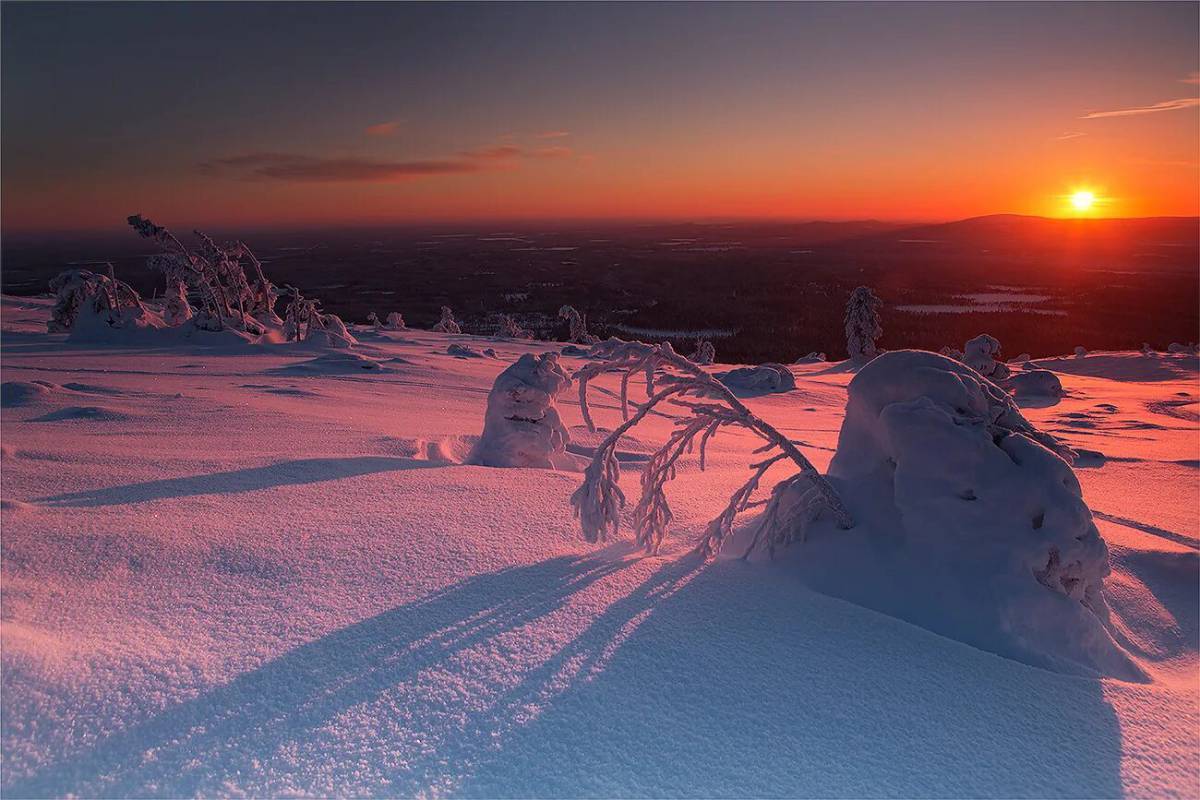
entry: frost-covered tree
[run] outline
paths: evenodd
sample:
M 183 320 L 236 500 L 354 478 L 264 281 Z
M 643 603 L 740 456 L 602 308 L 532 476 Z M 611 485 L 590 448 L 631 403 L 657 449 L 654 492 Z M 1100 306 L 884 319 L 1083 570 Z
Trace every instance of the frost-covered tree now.
M 56 303 L 52 309 L 48 327 L 49 332 L 67 332 L 76 328 L 82 315 L 93 318 L 108 327 L 120 328 L 145 315 L 146 311 L 137 292 L 127 284 L 114 278 L 110 263 L 108 275 L 80 269 L 66 270 L 51 280 L 49 287 L 56 296 Z
M 375 311 L 373 310 L 368 313 L 367 321 L 374 329 L 376 333 L 383 329 L 383 325 Z
M 675 476 L 680 457 L 698 447 L 701 469 L 705 467 L 706 444 L 722 427 L 743 427 L 764 441 L 756 452 L 763 459 L 751 465 L 751 478 L 733 494 L 724 511 L 709 524 L 698 550 L 708 557 L 716 553 L 730 536 L 736 515 L 751 506 L 754 492 L 770 467 L 790 460 L 799 470 L 776 487 L 757 526 L 748 552 L 761 548 L 769 550 L 803 535 L 808 523 L 828 514 L 840 527 L 849 528 L 854 522 L 835 491 L 791 439 L 754 414 L 730 390 L 691 361 L 675 353 L 669 342 L 656 345 L 630 342 L 614 349 L 607 361 L 585 365 L 576 374 L 583 419 L 591 431 L 595 429 L 587 399 L 587 383 L 603 373 L 622 373 L 620 400 L 624 422 L 603 440 L 586 468 L 584 481 L 571 498 L 585 538 L 593 543 L 617 534 L 625 497 L 619 486 L 620 466 L 615 452 L 622 436 L 662 405 L 669 404 L 685 412 L 667 441 L 649 458 L 641 477 L 641 495 L 632 515 L 637 542 L 650 552 L 658 551 L 673 516 L 664 491 L 666 483 Z M 647 398 L 633 415 L 629 414 L 628 382 L 635 375 L 647 375 Z M 781 502 L 780 486 L 795 487 L 786 507 Z
M 489 393 L 483 433 L 468 459 L 471 464 L 495 467 L 525 467 L 555 469 L 575 467 L 574 458 L 565 451 L 570 436 L 560 418 L 555 402 L 558 395 L 570 385 L 571 380 L 557 362 L 557 354 L 548 352 L 538 356 L 526 353 L 500 373 Z
M 853 290 L 847 303 L 844 322 L 849 356 L 854 361 L 864 361 L 873 358 L 878 352 L 875 343 L 882 334 L 879 312 L 882 302 L 869 287 L 861 286 Z
M 350 347 L 358 343 L 339 316 L 321 311 L 319 300 L 304 297 L 298 289 L 289 285 L 284 285 L 284 294 L 288 299 L 283 324 L 283 334 L 286 341 L 311 342 L 337 348 Z
M 455 319 L 451 308 L 447 306 L 441 306 L 441 317 L 431 330 L 442 333 L 457 334 L 462 332 L 459 324 Z
M 200 247 L 190 251 L 168 229 L 138 215 L 131 215 L 127 221 L 140 236 L 155 241 L 164 251 L 149 258 L 150 266 L 164 273 L 169 291 L 181 281 L 188 289 L 195 291 L 202 304 L 196 323 L 198 327 L 219 330 L 227 327 L 256 334 L 263 333 L 265 324 L 279 324 L 280 320 L 274 313 L 273 306 L 278 293 L 262 272 L 261 264 L 245 244 L 238 242 L 223 246 L 198 231 L 194 232 L 200 240 Z M 248 264 L 256 274 L 253 283 L 246 275 L 245 268 Z
M 579 344 L 592 345 L 598 343 L 598 338 L 588 332 L 586 317 L 572 306 L 564 304 L 559 310 L 558 315 L 559 319 L 566 320 L 568 324 L 570 342 Z
M 406 330 L 406 324 L 403 316 L 398 312 L 390 312 L 387 317 L 383 327 L 387 330 Z
M 710 365 L 714 363 L 715 359 L 715 347 L 710 340 L 701 338 L 697 340 L 694 352 L 689 356 L 689 360 L 701 365 Z
M 497 336 L 504 338 L 517 339 L 533 339 L 534 335 L 532 331 L 521 327 L 513 315 L 505 314 L 499 314 Z
M 186 295 L 186 287 L 183 281 L 177 281 L 172 285 L 168 285 L 164 295 L 163 316 L 164 322 L 169 326 L 176 326 L 181 325 L 192 318 L 193 312 Z

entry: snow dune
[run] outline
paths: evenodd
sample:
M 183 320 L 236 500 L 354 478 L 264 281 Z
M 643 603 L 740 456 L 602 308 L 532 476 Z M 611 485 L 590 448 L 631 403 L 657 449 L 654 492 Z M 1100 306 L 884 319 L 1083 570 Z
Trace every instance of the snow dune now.
M 724 558 L 705 565 L 689 548 L 743 478 L 756 442 L 736 431 L 712 439 L 707 473 L 688 460 L 669 492 L 676 518 L 663 555 L 646 559 L 625 541 L 600 549 L 582 543 L 568 500 L 579 474 L 466 465 L 495 377 L 520 355 L 549 347 L 406 330 L 401 338 L 363 336 L 361 346 L 334 354 L 297 346 L 134 341 L 89 346 L 44 333 L 49 301 L 5 297 L 2 305 L 3 423 L 0 794 L 11 796 L 354 795 L 500 797 L 597 796 L 926 796 L 1091 797 L 1200 795 L 1200 695 L 1196 681 L 1200 566 L 1200 435 L 1196 357 L 1110 353 L 1033 362 L 1059 377 L 1064 395 L 1028 404 L 1026 417 L 1089 453 L 1075 470 L 1110 551 L 1113 572 L 1105 583 L 1117 641 L 1147 678 L 1124 680 L 1050 671 L 1012 660 L 839 597 L 804 579 L 804 545 L 773 562 Z M 747 399 L 753 410 L 799 440 L 823 470 L 836 446 L 852 371 L 839 364 L 792 365 L 796 389 Z M 655 417 L 622 447 L 629 491 L 648 444 L 669 430 L 670 419 Z M 557 405 L 576 454 L 593 447 L 571 391 Z M 618 400 L 599 383 L 592 402 L 599 425 L 619 419 Z M 454 342 L 496 348 L 497 359 L 460 359 L 446 353 Z

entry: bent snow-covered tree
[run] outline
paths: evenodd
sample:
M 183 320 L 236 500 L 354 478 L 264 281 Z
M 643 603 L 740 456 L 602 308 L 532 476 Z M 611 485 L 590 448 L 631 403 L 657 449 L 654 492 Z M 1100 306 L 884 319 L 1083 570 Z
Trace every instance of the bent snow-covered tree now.
M 559 309 L 558 317 L 567 321 L 569 330 L 568 337 L 570 342 L 578 344 L 593 345 L 599 341 L 597 337 L 589 333 L 587 327 L 586 316 L 582 314 L 571 305 L 564 305 Z
M 145 316 L 145 309 L 137 292 L 125 282 L 116 279 L 111 273 L 112 267 L 108 264 L 110 274 L 106 275 L 87 270 L 75 269 L 64 271 L 50 281 L 49 287 L 56 295 L 56 302 L 51 312 L 51 320 L 47 323 L 49 332 L 70 332 L 83 323 L 83 316 L 89 323 L 94 321 L 108 327 L 119 328 Z
M 461 327 L 454 317 L 452 309 L 447 306 L 442 306 L 440 320 L 431 328 L 435 332 L 455 334 L 461 333 Z
M 693 353 L 689 356 L 689 360 L 701 365 L 710 365 L 714 363 L 715 359 L 715 347 L 711 341 L 707 339 L 698 339 L 696 343 L 696 347 Z
M 657 409 L 670 405 L 684 412 L 667 441 L 649 458 L 641 477 L 641 495 L 632 515 L 637 542 L 651 553 L 659 550 L 673 516 L 665 492 L 665 485 L 675 476 L 679 459 L 694 448 L 699 450 L 700 469 L 704 469 L 707 443 L 721 428 L 733 426 L 747 429 L 764 442 L 756 452 L 762 459 L 750 465 L 751 477 L 732 496 L 725 510 L 709 524 L 697 549 L 707 557 L 716 554 L 731 535 L 736 516 L 752 504 L 754 492 L 770 467 L 790 460 L 799 470 L 777 486 L 757 524 L 747 554 L 758 549 L 773 551 L 775 547 L 803 537 L 809 523 L 827 514 L 839 527 L 850 528 L 854 522 L 836 492 L 792 440 L 750 411 L 729 389 L 692 362 L 676 353 L 669 343 L 653 345 L 629 341 L 613 348 L 606 361 L 586 365 L 575 373 L 584 421 L 594 431 L 587 395 L 588 382 L 605 373 L 621 373 L 620 403 L 624 422 L 602 441 L 586 468 L 584 481 L 571 498 L 585 538 L 593 543 L 617 534 L 626 497 L 619 486 L 620 466 L 615 452 L 622 436 Z M 648 396 L 631 416 L 628 386 L 631 376 L 645 375 Z M 781 492 L 783 486 L 793 489 L 788 493 Z
M 849 357 L 853 360 L 861 362 L 873 358 L 877 353 L 876 342 L 882 334 L 879 313 L 882 302 L 869 287 L 861 286 L 853 290 L 847 303 L 844 322 Z

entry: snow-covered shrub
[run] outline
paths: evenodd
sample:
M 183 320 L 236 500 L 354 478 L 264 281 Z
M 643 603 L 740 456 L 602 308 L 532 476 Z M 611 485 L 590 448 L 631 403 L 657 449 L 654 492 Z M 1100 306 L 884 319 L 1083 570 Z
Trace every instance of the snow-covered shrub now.
M 571 384 L 570 379 L 557 362 L 557 354 L 548 352 L 538 356 L 526 353 L 500 373 L 489 393 L 483 433 L 468 459 L 468 463 L 492 467 L 526 467 L 552 469 L 568 469 L 575 467 L 575 460 L 565 450 L 570 437 L 560 418 L 555 403 L 557 396 Z
M 455 319 L 451 308 L 447 306 L 442 306 L 440 319 L 432 329 L 435 332 L 454 334 L 462 333 L 459 323 Z
M 826 361 L 827 359 L 826 353 L 822 352 L 813 351 L 806 355 L 798 359 L 793 363 L 798 364 L 802 364 L 821 363 Z
M 1167 352 L 1172 353 L 1188 353 L 1195 354 L 1200 351 L 1200 347 L 1195 343 L 1184 344 L 1176 342 L 1172 342 L 1168 346 Z
M 406 324 L 402 315 L 398 312 L 390 312 L 387 317 L 383 327 L 387 330 L 397 331 L 398 330 L 406 330 Z
M 627 341 L 614 336 L 602 341 L 594 342 L 588 351 L 588 357 L 596 359 L 607 359 L 612 357 L 616 353 L 624 351 L 631 345 L 638 345 L 643 343 Z
M 796 386 L 794 376 L 784 364 L 766 363 L 756 366 L 739 368 L 725 372 L 715 374 L 714 377 L 738 395 L 743 396 L 791 391 Z
M 607 361 L 588 364 L 576 372 L 582 416 L 589 430 L 596 431 L 586 397 L 588 381 L 608 372 L 621 373 L 621 410 L 625 421 L 602 441 L 586 469 L 583 483 L 571 498 L 585 538 L 592 543 L 617 534 L 625 497 L 619 486 L 620 468 L 615 451 L 622 437 L 662 403 L 672 404 L 685 411 L 667 441 L 652 454 L 641 475 L 641 496 L 632 514 L 637 542 L 650 552 L 658 551 L 673 516 L 664 491 L 666 483 L 675 475 L 680 457 L 698 446 L 700 469 L 704 469 L 706 443 L 724 426 L 744 427 L 765 442 L 756 452 L 763 459 L 751 465 L 751 478 L 734 493 L 724 511 L 710 523 L 698 548 L 706 557 L 714 555 L 731 534 L 736 515 L 752 505 L 754 492 L 770 467 L 790 459 L 800 470 L 777 486 L 757 524 L 747 552 L 761 548 L 772 551 L 776 546 L 803 538 L 809 524 L 826 514 L 841 528 L 850 528 L 854 523 L 834 489 L 788 437 L 750 411 L 728 388 L 691 361 L 675 353 L 669 343 L 654 345 L 632 342 L 614 350 Z M 647 400 L 630 416 L 627 383 L 634 375 L 647 375 Z
M 876 342 L 882 334 L 879 313 L 882 302 L 869 287 L 861 286 L 853 290 L 847 303 L 845 315 L 845 330 L 849 357 L 856 361 L 870 360 L 877 354 Z
M 382 322 L 380 320 L 374 309 L 367 314 L 367 323 L 371 325 L 376 333 L 380 332 L 383 328 Z
M 1070 660 L 1099 670 L 1134 670 L 1106 632 L 1107 610 L 1102 581 L 1109 572 L 1108 553 L 1069 464 L 1053 451 L 1058 442 L 1032 428 L 1001 389 L 958 362 L 924 351 L 901 351 L 884 354 L 862 369 L 849 384 L 847 410 L 827 476 L 846 493 L 851 509 L 871 520 L 869 535 L 886 539 L 859 544 L 859 554 L 878 563 L 856 565 L 861 583 L 892 575 L 896 581 L 888 586 L 865 585 L 855 590 L 888 611 L 997 651 L 1058 668 Z M 834 561 L 855 557 L 845 549 L 827 557 Z M 812 569 L 827 572 L 828 563 L 818 563 Z
M 288 298 L 282 329 L 284 337 L 287 341 L 307 342 L 318 345 L 336 348 L 347 348 L 358 344 L 358 340 L 352 335 L 341 318 L 335 314 L 321 312 L 319 300 L 304 297 L 300 291 L 294 287 L 285 285 L 284 292 Z
M 573 306 L 565 305 L 559 309 L 558 316 L 568 322 L 569 330 L 569 341 L 573 343 L 590 345 L 598 343 L 598 338 L 588 332 L 587 327 L 586 316 L 581 315 Z
M 325 313 L 318 311 L 313 319 L 313 324 L 309 331 L 309 339 L 314 341 L 320 338 L 326 346 L 335 347 L 348 347 L 358 344 L 358 340 L 350 332 L 344 322 L 338 315 L 331 313 Z
M 706 339 L 697 339 L 695 351 L 688 358 L 695 363 L 702 365 L 711 365 L 715 360 L 715 347 L 712 342 Z
M 1032 360 L 1031 354 L 1023 352 L 1014 358 L 1009 359 L 1008 363 L 1013 364 L 1022 364 Z
M 452 343 L 447 348 L 447 354 L 459 358 L 498 358 L 496 351 L 492 348 L 486 348 L 481 351 L 469 345 L 460 343 Z
M 944 346 L 938 351 L 940 355 L 959 361 L 964 361 L 965 356 L 964 352 L 949 346 Z
M 499 315 L 497 336 L 502 338 L 517 339 L 533 339 L 534 335 L 532 331 L 521 327 L 514 317 L 508 314 Z
M 1083 346 L 1076 346 L 1074 349 L 1074 357 L 1081 359 L 1087 357 L 1088 351 Z
M 1017 373 L 1007 380 L 1005 384 L 1017 399 L 1050 397 L 1057 398 L 1063 396 L 1063 388 L 1057 375 L 1048 370 L 1034 369 Z
M 51 318 L 47 324 L 49 332 L 76 332 L 97 327 L 119 328 L 138 326 L 162 327 L 161 320 L 154 324 L 150 321 L 152 317 L 142 303 L 139 294 L 127 284 L 112 277 L 110 264 L 110 274 L 106 275 L 82 269 L 65 270 L 50 281 L 49 289 L 56 294 L 56 302 L 51 312 Z
M 1000 343 L 996 338 L 986 334 L 980 334 L 967 342 L 965 346 L 962 361 L 985 377 L 994 380 L 1002 380 L 1008 377 L 1010 370 L 1004 363 L 998 360 L 1001 349 Z

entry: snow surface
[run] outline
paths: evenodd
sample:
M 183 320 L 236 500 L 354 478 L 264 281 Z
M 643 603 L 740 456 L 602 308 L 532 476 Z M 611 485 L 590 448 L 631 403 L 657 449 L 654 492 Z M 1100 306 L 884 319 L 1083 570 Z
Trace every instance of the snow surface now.
M 1075 472 L 1112 558 L 1105 588 L 1117 642 L 1146 677 L 1131 681 L 1037 668 L 870 608 L 872 597 L 842 599 L 833 574 L 823 586 L 805 571 L 805 548 L 840 546 L 829 538 L 796 547 L 777 560 L 697 562 L 688 549 L 746 476 L 757 440 L 735 430 L 712 439 L 704 474 L 688 456 L 669 490 L 676 519 L 661 556 L 646 559 L 625 542 L 598 549 L 583 543 L 568 503 L 579 474 L 464 465 L 483 427 L 488 394 L 501 370 L 545 343 L 495 342 L 498 359 L 455 359 L 446 348 L 485 340 L 420 331 L 365 337 L 352 351 L 323 351 L 297 344 L 250 345 L 230 337 L 136 337 L 88 345 L 45 333 L 50 300 L 4 297 L 0 316 L 3 360 L 0 667 L 0 793 L 7 797 L 76 795 L 705 796 L 1022 796 L 1031 797 L 1200 796 L 1200 688 L 1198 684 L 1200 431 L 1196 356 L 1187 354 L 1097 353 L 1031 362 L 1059 377 L 1065 394 L 1024 406 L 1025 416 L 1082 452 Z M 792 365 L 797 389 L 748 399 L 751 409 L 797 440 L 823 470 L 836 444 L 853 370 L 840 363 Z M 630 473 L 672 422 L 655 415 L 622 448 Z M 594 446 L 570 391 L 557 404 L 575 450 Z M 591 398 L 599 425 L 620 419 L 616 383 L 599 380 Z M 563 356 L 568 371 L 587 362 Z

